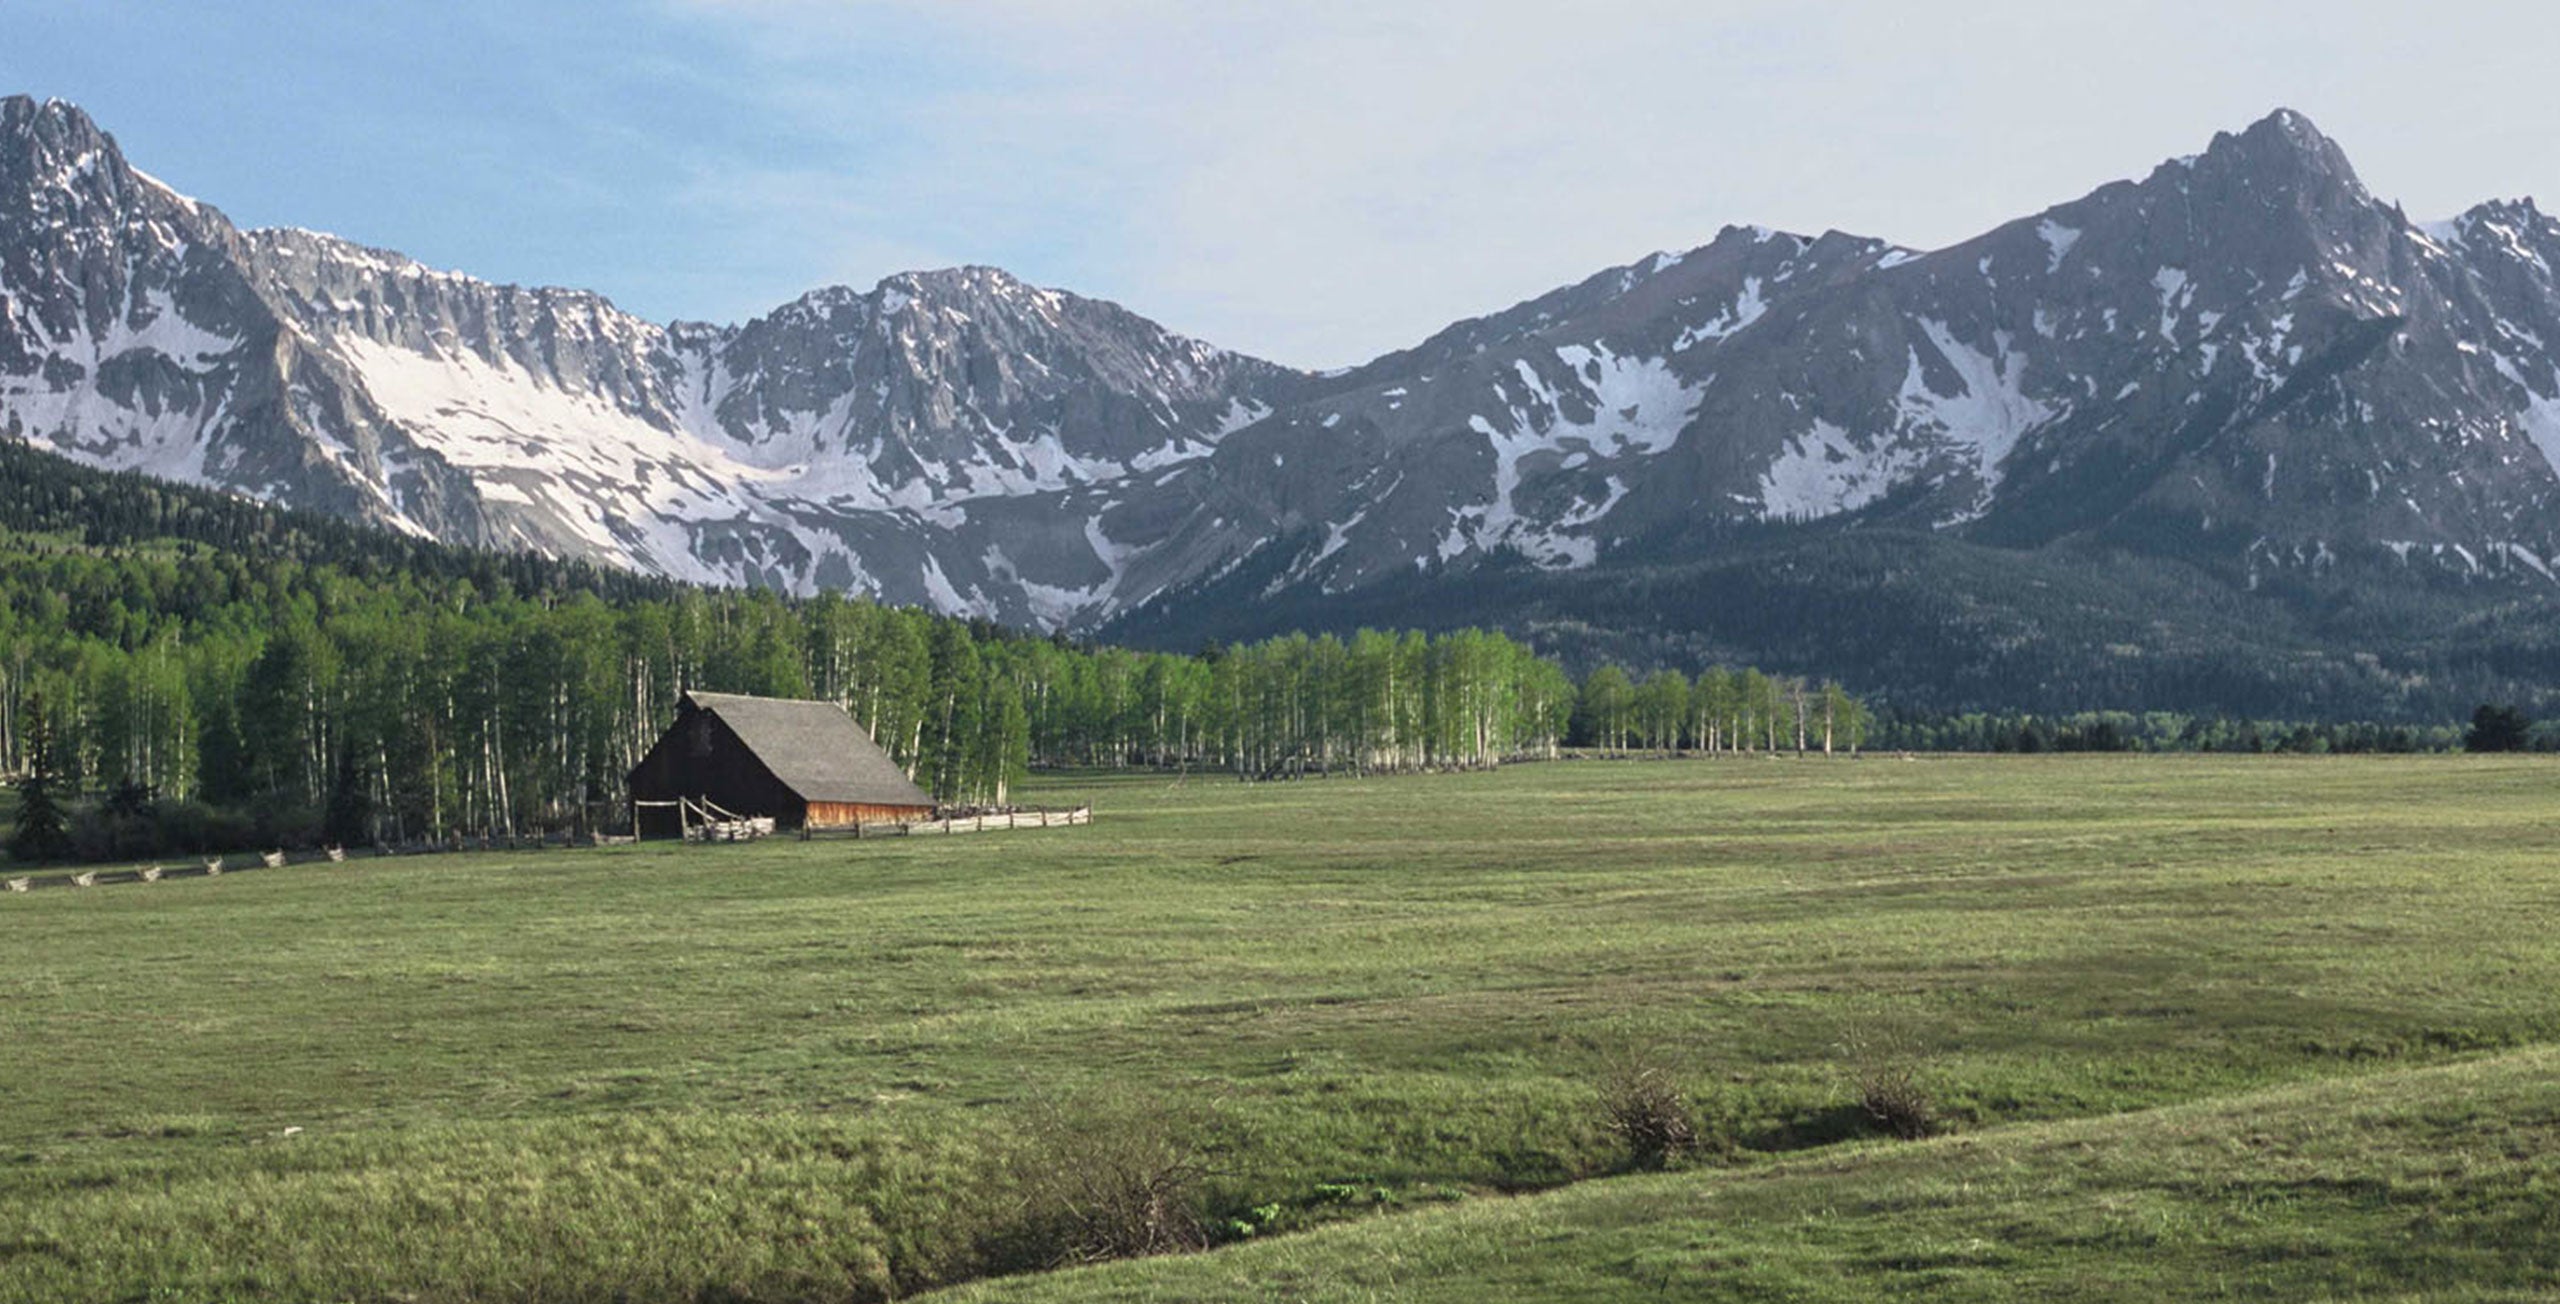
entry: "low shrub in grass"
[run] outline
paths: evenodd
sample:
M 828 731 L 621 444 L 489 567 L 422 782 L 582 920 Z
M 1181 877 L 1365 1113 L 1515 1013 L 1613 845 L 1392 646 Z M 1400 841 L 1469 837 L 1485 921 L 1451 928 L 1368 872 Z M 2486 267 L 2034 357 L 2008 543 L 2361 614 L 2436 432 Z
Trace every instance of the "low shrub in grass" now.
M 1616 1058 L 1604 1067 L 1598 1086 L 1599 1102 L 1608 1131 L 1624 1145 L 1630 1166 L 1640 1169 L 1661 1169 L 1701 1149 L 1704 1143 L 1687 1092 L 1682 1089 L 1673 1070 L 1655 1057 L 1631 1054 Z
M 1923 1044 L 1910 1029 L 1896 1022 L 1880 1021 L 1854 1027 L 1841 1041 L 1843 1066 L 1860 1110 L 1875 1129 L 1902 1140 L 1920 1140 L 1940 1130 L 1942 1116 L 1936 1097 L 1925 1078 Z
M 1207 1129 L 1201 1111 L 1147 1092 L 1040 1102 L 1029 1109 L 1010 1169 L 1016 1217 L 997 1230 L 989 1258 L 1001 1269 L 1023 1271 L 1203 1249 L 1209 1242 L 1203 1187 L 1209 1173 L 1200 1142 Z

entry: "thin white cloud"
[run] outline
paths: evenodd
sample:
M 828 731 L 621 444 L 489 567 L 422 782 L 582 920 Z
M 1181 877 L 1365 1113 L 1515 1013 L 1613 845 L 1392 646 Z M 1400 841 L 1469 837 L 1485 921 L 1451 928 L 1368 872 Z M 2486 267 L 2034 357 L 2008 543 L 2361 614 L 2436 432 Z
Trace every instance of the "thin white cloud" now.
M 2555 16 L 2489 19 L 2376 5 L 2175 1 L 2137 6 L 1636 0 L 1439 3 L 1226 0 L 668 0 L 674 11 L 746 44 L 770 71 L 759 100 L 794 129 L 862 140 L 863 176 L 817 167 L 752 179 L 762 202 L 803 202 L 828 215 L 824 275 L 849 279 L 896 270 L 859 261 L 927 249 L 1118 298 L 1182 331 L 1308 366 L 1355 361 L 1650 250 L 1701 243 L 1726 221 L 1846 228 L 1918 245 L 1943 244 L 2202 144 L 2281 103 L 2303 109 L 2344 141 L 2382 193 L 2408 194 L 2414 207 L 2454 207 L 2560 169 L 2528 66 L 2560 30 Z M 2511 180 L 2482 187 L 2481 159 L 2457 175 L 2415 132 L 2496 134 L 2517 166 Z M 2383 93 L 2429 77 L 2427 96 Z

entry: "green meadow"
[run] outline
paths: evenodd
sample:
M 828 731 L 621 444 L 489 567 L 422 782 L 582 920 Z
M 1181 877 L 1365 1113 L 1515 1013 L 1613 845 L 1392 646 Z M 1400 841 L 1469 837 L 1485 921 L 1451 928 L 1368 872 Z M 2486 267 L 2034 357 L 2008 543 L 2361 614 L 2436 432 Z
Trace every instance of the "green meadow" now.
M 1969 1298 L 2498 1298 L 2560 1288 L 2560 768 L 2542 758 L 2070 757 L 1563 762 L 1472 774 L 1261 784 L 1159 774 L 1043 777 L 1031 801 L 1095 803 L 1091 827 L 981 836 L 404 858 L 0 896 L 0 1299 L 128 1301 L 864 1301 L 952 1286 L 981 1299 L 1870 1298 L 1899 1291 Z M 1194 1151 L 1209 1251 L 1029 1276 L 1012 1239 L 1030 1166 L 1061 1126 L 1138 1113 Z M 1631 1059 L 1676 1073 L 1712 1144 L 1668 1173 L 1633 1174 L 1599 1107 L 1599 1083 Z M 1854 1103 L 1862 1044 L 1903 1045 L 1943 1127 L 1923 1142 L 1881 1137 Z

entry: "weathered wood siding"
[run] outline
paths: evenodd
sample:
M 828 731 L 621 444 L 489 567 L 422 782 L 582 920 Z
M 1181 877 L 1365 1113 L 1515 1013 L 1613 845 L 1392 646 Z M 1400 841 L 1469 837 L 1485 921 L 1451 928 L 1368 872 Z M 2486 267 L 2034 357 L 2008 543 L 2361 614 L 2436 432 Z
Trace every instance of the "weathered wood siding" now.
M 929 818 L 935 809 L 929 806 L 896 806 L 869 804 L 813 802 L 806 805 L 806 826 L 815 829 L 844 828 L 866 823 L 909 821 Z

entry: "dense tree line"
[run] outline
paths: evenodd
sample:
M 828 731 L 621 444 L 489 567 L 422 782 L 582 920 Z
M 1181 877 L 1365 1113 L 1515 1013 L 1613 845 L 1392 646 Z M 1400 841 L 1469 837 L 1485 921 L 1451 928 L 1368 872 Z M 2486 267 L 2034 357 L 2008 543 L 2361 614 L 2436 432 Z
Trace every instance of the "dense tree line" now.
M 2458 726 L 2321 721 L 2269 721 L 2177 713 L 2095 711 L 2053 715 L 2022 713 L 1937 714 L 1888 710 L 1882 714 L 1871 737 L 1873 746 L 1891 750 L 2014 753 L 2073 752 L 2362 753 L 2413 753 L 2451 750 L 2465 745 L 2464 731 Z M 2560 745 L 2560 735 L 2536 736 L 2536 744 Z
M 1166 766 L 1260 777 L 1486 765 L 1561 748 L 1580 697 L 1564 670 L 1505 637 L 1475 632 L 1278 638 L 1189 656 L 1089 647 L 832 595 L 796 602 L 769 592 L 683 588 L 612 594 L 547 583 L 519 593 L 508 575 L 429 567 L 361 576 L 339 566 L 181 545 L 109 548 L 0 535 L 0 774 L 44 774 L 54 793 L 93 800 L 92 834 L 122 809 L 137 851 L 175 825 L 174 841 L 394 840 L 597 826 L 619 819 L 626 773 L 672 716 L 677 696 L 692 688 L 840 701 L 940 801 L 1001 804 L 1030 765 Z
M 1582 685 L 1575 731 L 1577 741 L 1608 750 L 1731 752 L 1855 752 L 1865 744 L 1872 717 L 1867 707 L 1834 681 L 1812 684 L 1802 678 L 1774 677 L 1750 668 L 1709 667 L 1692 680 L 1676 669 L 1659 669 L 1636 681 L 1615 666 L 1602 666 L 1587 676 Z

